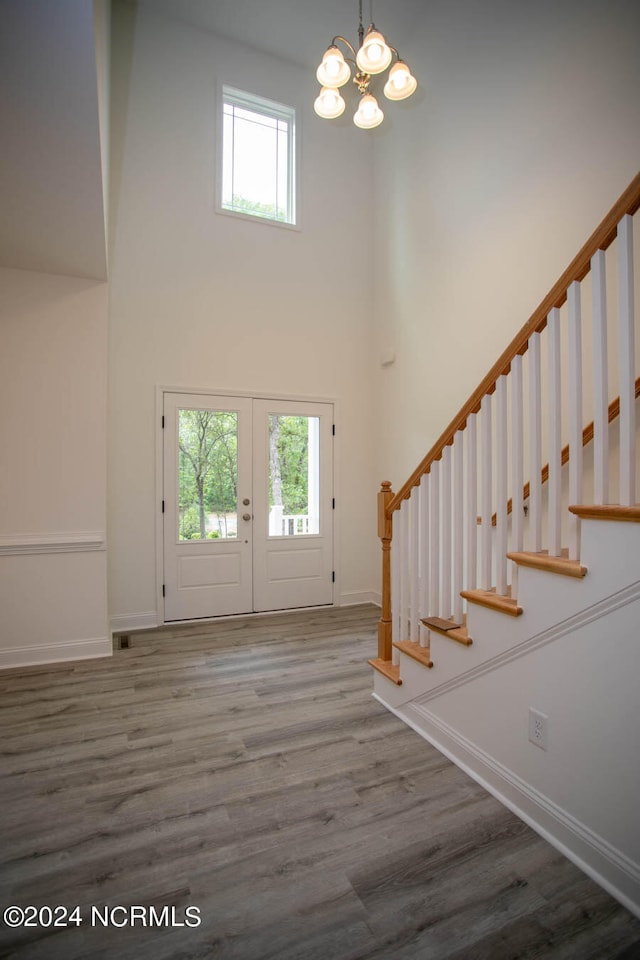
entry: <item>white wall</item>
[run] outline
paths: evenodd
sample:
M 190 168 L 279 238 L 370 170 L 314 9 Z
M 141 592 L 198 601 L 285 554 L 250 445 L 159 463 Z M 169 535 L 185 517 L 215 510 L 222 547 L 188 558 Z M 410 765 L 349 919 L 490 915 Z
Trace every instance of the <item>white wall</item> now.
M 372 222 L 368 203 L 371 180 L 370 141 L 345 125 L 334 128 L 314 116 L 315 78 L 309 72 L 156 15 L 116 3 L 113 16 L 110 373 L 110 610 L 115 624 L 152 623 L 156 608 L 156 387 L 164 385 L 337 400 L 338 408 L 337 467 L 339 601 L 367 599 L 378 584 L 371 402 L 370 296 L 367 283 L 372 267 Z M 217 214 L 214 209 L 216 85 L 223 82 L 300 107 L 302 139 L 302 230 L 294 231 Z
M 99 93 L 96 72 L 96 32 L 106 41 L 106 6 L 104 0 L 96 0 L 96 6 L 85 0 L 6 0 L 2 5 L 2 29 L 0 33 L 0 125 L 3 140 L 0 155 L 0 196 L 3 202 L 0 223 L 0 262 L 2 266 L 106 280 L 106 247 L 100 138 L 104 132 L 99 123 Z
M 2 298 L 0 312 L 0 440 L 4 467 L 0 491 L 0 666 L 106 654 L 111 650 L 107 621 L 106 596 L 106 414 L 107 286 L 97 282 L 25 271 L 1 269 Z
M 96 67 L 98 112 L 102 181 L 105 242 L 105 251 L 108 247 L 109 228 L 108 219 L 109 195 L 109 163 L 110 95 L 111 5 L 110 0 L 93 0 Z M 108 262 L 106 266 L 108 276 Z
M 494 0 L 479 5 L 471 0 L 442 0 L 429 5 L 395 41 L 419 79 L 419 92 L 405 103 L 389 105 L 376 142 L 376 286 L 377 351 L 394 350 L 396 364 L 378 372 L 379 421 L 382 429 L 378 475 L 400 486 L 541 300 L 638 170 L 640 153 L 640 61 L 637 55 L 640 8 L 630 0 L 614 0 L 610 3 L 544 0 L 531 6 Z

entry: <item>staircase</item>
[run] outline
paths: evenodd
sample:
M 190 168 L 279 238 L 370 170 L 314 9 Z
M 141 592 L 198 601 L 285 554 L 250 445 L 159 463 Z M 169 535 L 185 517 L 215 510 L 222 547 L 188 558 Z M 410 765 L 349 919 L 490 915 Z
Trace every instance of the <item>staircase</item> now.
M 640 790 L 640 508 L 636 501 L 637 445 L 636 312 L 633 293 L 640 269 L 633 246 L 634 217 L 640 206 L 640 179 L 638 175 L 402 488 L 396 494 L 385 481 L 378 496 L 378 531 L 382 546 L 382 606 L 374 671 L 374 696 L 459 764 L 640 916 L 640 832 L 636 810 Z

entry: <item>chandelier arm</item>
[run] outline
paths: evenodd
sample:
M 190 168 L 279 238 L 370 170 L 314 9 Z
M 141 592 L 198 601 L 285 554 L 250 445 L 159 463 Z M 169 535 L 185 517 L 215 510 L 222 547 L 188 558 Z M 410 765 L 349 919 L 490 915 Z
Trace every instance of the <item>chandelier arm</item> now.
M 352 53 L 354 58 L 356 57 L 356 52 L 354 48 L 348 40 L 340 35 L 333 37 L 331 46 L 335 46 L 337 41 L 340 41 L 346 45 Z

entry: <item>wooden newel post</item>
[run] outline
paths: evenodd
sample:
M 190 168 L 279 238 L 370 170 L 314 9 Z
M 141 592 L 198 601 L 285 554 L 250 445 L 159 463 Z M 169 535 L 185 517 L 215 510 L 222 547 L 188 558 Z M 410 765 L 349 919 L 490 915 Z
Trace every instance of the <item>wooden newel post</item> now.
M 394 495 L 391 488 L 391 482 L 383 481 L 378 496 L 378 535 L 382 544 L 382 600 L 381 617 L 378 624 L 378 658 L 390 662 L 392 658 L 391 566 L 391 549 L 393 520 L 392 515 L 387 508 Z

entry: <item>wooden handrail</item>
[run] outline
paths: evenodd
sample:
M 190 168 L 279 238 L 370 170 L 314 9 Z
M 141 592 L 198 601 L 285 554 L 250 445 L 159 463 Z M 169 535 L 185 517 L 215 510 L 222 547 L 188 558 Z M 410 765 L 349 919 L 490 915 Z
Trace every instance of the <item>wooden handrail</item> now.
M 609 405 L 608 410 L 608 423 L 610 424 L 618 418 L 620 411 L 620 398 L 616 397 Z M 593 440 L 594 434 L 594 423 L 593 421 L 584 428 L 582 438 L 582 444 L 584 448 Z M 561 450 L 561 465 L 564 466 L 568 463 L 570 456 L 570 447 L 568 444 Z M 549 476 L 549 464 L 546 464 L 541 471 L 541 483 L 547 483 Z M 523 499 L 526 500 L 530 497 L 530 482 L 528 481 L 524 484 L 523 491 Z M 635 400 L 640 396 L 640 377 L 635 380 Z M 511 514 L 513 506 L 512 498 L 509 498 L 507 505 L 507 514 Z M 497 516 L 495 512 L 492 517 L 492 526 L 496 526 L 497 522 Z M 479 516 L 478 522 L 480 525 L 481 519 Z
M 627 188 L 538 307 L 508 346 L 405 483 L 393 497 L 388 499 L 385 509 L 391 513 L 399 508 L 403 500 L 407 498 L 434 461 L 440 458 L 445 447 L 452 444 L 456 432 L 464 427 L 469 416 L 479 411 L 483 397 L 494 392 L 496 383 L 499 377 L 509 372 L 511 363 L 516 356 L 526 352 L 529 340 L 533 333 L 544 330 L 550 310 L 555 307 L 560 307 L 566 301 L 568 287 L 575 281 L 582 281 L 589 271 L 591 259 L 598 250 L 606 250 L 617 236 L 617 225 L 625 214 L 634 214 L 640 207 L 640 172 Z

